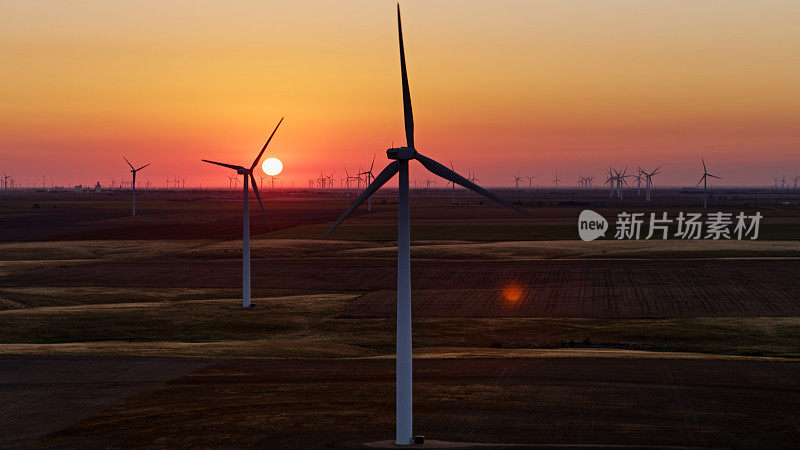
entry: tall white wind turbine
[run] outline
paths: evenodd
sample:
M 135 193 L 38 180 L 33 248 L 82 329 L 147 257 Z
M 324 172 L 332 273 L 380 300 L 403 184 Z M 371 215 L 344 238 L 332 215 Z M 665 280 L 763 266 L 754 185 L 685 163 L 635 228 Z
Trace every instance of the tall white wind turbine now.
M 702 163 L 704 172 L 700 180 L 698 181 L 697 186 L 702 182 L 704 186 L 704 194 L 703 196 L 704 204 L 703 208 L 707 208 L 707 181 L 709 176 L 714 178 L 721 179 L 720 177 L 713 175 L 708 172 L 703 158 L 701 158 Z
M 252 187 L 262 211 L 269 230 L 272 231 L 268 218 L 259 194 L 258 186 L 253 175 L 253 170 L 258 165 L 263 154 L 278 128 L 282 122 L 282 117 L 277 125 L 252 164 L 249 168 L 241 166 L 217 162 L 204 159 L 202 161 L 236 170 L 238 175 L 243 175 L 244 180 L 243 185 L 243 276 L 242 280 L 243 292 L 243 300 L 242 304 L 243 308 L 248 308 L 251 306 L 250 283 L 250 262 L 249 199 L 248 184 L 252 181 Z
M 123 158 L 130 167 L 132 175 L 131 191 L 132 193 L 132 216 L 136 215 L 135 191 L 136 189 L 136 176 L 137 172 L 150 165 L 152 163 L 149 163 L 136 169 L 134 167 L 123 155 Z
M 398 206 L 398 250 L 396 348 L 396 445 L 412 445 L 412 348 L 411 315 L 410 254 L 409 162 L 411 160 L 416 160 L 432 173 L 474 191 L 526 215 L 527 213 L 470 181 L 438 162 L 421 154 L 416 150 L 414 142 L 414 125 L 410 93 L 405 60 L 399 4 L 397 10 L 400 63 L 406 138 L 406 147 L 387 149 L 387 157 L 392 160 L 376 177 L 373 181 L 338 219 L 324 235 L 327 236 L 353 211 L 395 175 L 399 173 Z

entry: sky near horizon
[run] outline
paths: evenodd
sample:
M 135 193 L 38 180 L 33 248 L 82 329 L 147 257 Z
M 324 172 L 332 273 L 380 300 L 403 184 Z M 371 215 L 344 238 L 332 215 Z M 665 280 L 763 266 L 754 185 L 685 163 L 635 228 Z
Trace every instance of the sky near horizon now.
M 22 1 L 0 0 L 0 168 L 16 177 L 18 187 L 53 179 L 56 185 L 104 183 L 129 176 L 122 154 L 136 165 L 152 162 L 137 178 L 160 186 L 167 177 L 186 176 L 187 186 L 227 185 L 228 170 L 199 162 L 203 158 L 238 164 L 251 162 L 281 116 L 287 117 L 265 155 L 284 161 L 283 184 L 305 187 L 310 176 L 368 165 L 376 153 L 376 172 L 386 164 L 385 148 L 404 144 L 395 3 L 381 0 L 272 2 L 268 1 Z M 800 1 L 579 0 L 401 1 L 404 34 L 418 150 L 462 172 L 475 171 L 481 185 L 511 185 L 513 172 L 535 176 L 538 185 L 550 185 L 555 172 L 570 185 L 579 174 L 601 176 L 609 165 L 651 168 L 663 164 L 658 186 L 695 184 L 700 175 L 700 156 L 727 185 L 767 185 L 771 176 L 800 176 Z M 411 177 L 429 178 L 416 162 Z

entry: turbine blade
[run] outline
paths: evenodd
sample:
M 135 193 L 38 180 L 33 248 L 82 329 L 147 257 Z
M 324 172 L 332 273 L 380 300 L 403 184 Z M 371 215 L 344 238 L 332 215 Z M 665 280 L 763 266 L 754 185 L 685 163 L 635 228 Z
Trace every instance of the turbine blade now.
M 369 173 L 372 174 L 375 160 L 376 154 L 374 154 L 373 157 L 372 163 L 370 167 Z
M 704 173 L 708 172 L 707 171 L 706 166 L 704 162 L 704 158 L 701 157 L 702 165 L 703 163 Z
M 398 161 L 394 161 L 389 164 L 375 177 L 373 182 L 366 188 L 362 192 L 350 206 L 326 232 L 323 236 L 323 238 L 328 236 L 342 221 L 368 198 L 395 175 L 399 170 L 400 163 Z
M 403 97 L 404 112 L 405 128 L 407 147 L 414 148 L 414 127 L 412 107 L 405 58 L 401 21 L 399 2 L 397 8 L 398 29 L 401 70 Z
M 495 201 L 516 211 L 526 216 L 530 216 L 527 212 L 492 193 L 465 178 L 436 161 L 417 152 L 416 159 L 427 169 L 434 174 L 447 180 L 449 180 Z
M 132 171 L 133 169 L 134 171 L 134 168 L 130 162 L 129 162 L 125 156 L 123 156 L 123 158 L 130 167 Z
M 251 171 L 250 176 L 252 183 L 253 190 L 260 206 L 266 222 L 270 233 L 272 232 L 271 226 L 266 213 L 264 206 L 262 202 L 254 176 Z
M 271 134 L 258 155 L 250 168 L 251 170 L 255 168 L 255 167 L 258 163 L 264 152 L 274 135 L 284 118 L 285 117 L 282 117 Z
M 703 181 L 706 177 L 705 173 L 701 178 L 696 185 L 697 186 L 699 186 L 700 183 L 703 182 Z
M 152 163 L 149 163 L 145 165 L 140 167 L 137 169 L 135 169 L 137 172 L 142 169 L 150 165 Z
M 722 178 L 711 174 L 706 174 L 709 176 L 715 178 L 720 179 Z
M 235 165 L 228 164 L 202 159 L 202 161 L 213 164 L 221 166 L 230 168 L 238 171 L 239 170 L 245 170 L 244 167 Z

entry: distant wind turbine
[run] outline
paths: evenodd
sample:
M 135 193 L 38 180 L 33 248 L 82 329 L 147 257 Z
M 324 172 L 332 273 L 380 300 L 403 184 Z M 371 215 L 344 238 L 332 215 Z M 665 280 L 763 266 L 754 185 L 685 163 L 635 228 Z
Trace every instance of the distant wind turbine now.
M 136 178 L 137 172 L 150 165 L 152 163 L 149 163 L 136 169 L 134 167 L 123 155 L 123 158 L 130 167 L 132 175 L 131 191 L 132 193 L 132 216 L 136 216 L 136 203 L 135 198 L 136 182 Z
M 519 188 L 519 184 L 522 180 L 518 172 L 517 174 L 512 176 L 514 176 L 515 189 L 517 189 Z
M 369 185 L 374 179 L 374 175 L 373 171 L 375 159 L 376 155 L 374 153 L 372 162 L 369 170 L 361 173 L 358 175 L 364 175 L 365 177 L 365 185 Z M 371 212 L 371 196 L 368 200 L 368 212 Z
M 278 128 L 282 122 L 282 117 L 250 167 L 246 168 L 241 166 L 217 162 L 203 159 L 202 161 L 236 170 L 238 175 L 243 175 L 244 180 L 243 185 L 243 300 L 242 304 L 243 308 L 248 308 L 251 306 L 250 285 L 250 260 L 249 201 L 248 182 L 252 182 L 254 192 L 262 211 L 269 230 L 272 231 L 271 227 L 264 208 L 253 173 L 254 168 L 258 165 L 263 154 Z
M 387 157 L 393 161 L 384 168 L 330 228 L 324 235 L 327 236 L 353 211 L 395 175 L 399 173 L 398 206 L 398 252 L 396 342 L 396 445 L 412 445 L 412 345 L 411 320 L 410 248 L 409 160 L 416 160 L 432 173 L 474 191 L 526 215 L 524 211 L 477 185 L 436 161 L 421 154 L 414 147 L 414 125 L 411 100 L 406 67 L 400 16 L 400 9 L 398 4 L 397 11 L 401 75 L 405 123 L 406 147 L 387 149 Z
M 650 202 L 651 198 L 651 189 L 653 185 L 652 181 L 652 177 L 660 173 L 661 166 L 659 165 L 656 169 L 649 173 L 643 170 L 642 169 L 642 173 L 645 177 L 646 184 L 645 188 L 646 194 L 646 201 Z
M 703 208 L 707 208 L 707 183 L 708 177 L 716 178 L 721 179 L 720 177 L 713 175 L 708 172 L 703 158 L 701 158 L 702 163 L 703 167 L 703 174 L 700 180 L 698 181 L 697 186 L 702 182 L 704 186 L 704 193 L 703 198 L 704 202 L 703 204 Z
M 608 198 L 613 198 L 615 180 L 616 180 L 612 170 L 612 166 L 609 166 L 608 171 L 608 177 L 604 184 L 608 184 L 609 186 L 609 193 L 610 197 Z

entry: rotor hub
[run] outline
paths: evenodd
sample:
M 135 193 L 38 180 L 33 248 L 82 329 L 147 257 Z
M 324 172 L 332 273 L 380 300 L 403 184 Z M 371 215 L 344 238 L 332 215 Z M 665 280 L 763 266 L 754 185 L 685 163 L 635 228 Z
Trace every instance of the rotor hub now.
M 387 149 L 387 156 L 389 159 L 402 160 L 410 160 L 415 158 L 417 153 L 414 148 L 404 147 L 394 148 Z

